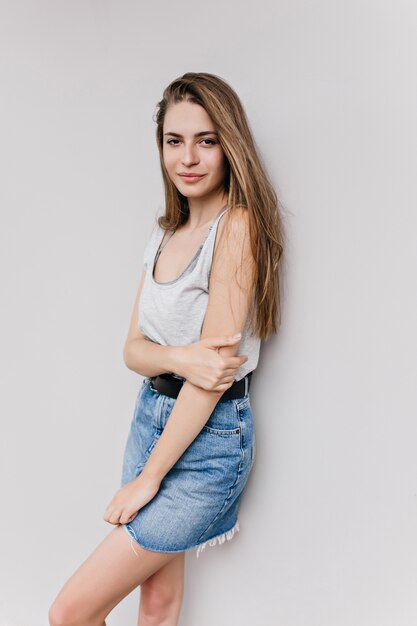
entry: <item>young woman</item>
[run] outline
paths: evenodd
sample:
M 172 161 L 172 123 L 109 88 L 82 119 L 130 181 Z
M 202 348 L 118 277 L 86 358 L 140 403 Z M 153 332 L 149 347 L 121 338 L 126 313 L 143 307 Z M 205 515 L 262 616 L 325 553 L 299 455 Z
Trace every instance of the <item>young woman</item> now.
M 157 139 L 165 188 L 165 214 L 157 219 L 145 250 L 144 265 L 124 351 L 126 366 L 145 377 L 139 391 L 124 456 L 122 484 L 104 512 L 104 519 L 116 526 L 65 584 L 49 611 L 50 626 L 103 626 L 106 616 L 127 594 L 140 585 L 139 626 L 154 624 L 177 626 L 182 601 L 185 551 L 197 547 L 197 555 L 207 546 L 230 539 L 239 528 L 237 515 L 240 500 L 254 460 L 255 440 L 249 389 L 251 374 L 257 366 L 261 341 L 276 332 L 280 321 L 279 272 L 283 238 L 277 198 L 260 162 L 242 106 L 232 87 L 217 76 L 206 73 L 188 73 L 172 82 L 165 90 L 157 111 Z

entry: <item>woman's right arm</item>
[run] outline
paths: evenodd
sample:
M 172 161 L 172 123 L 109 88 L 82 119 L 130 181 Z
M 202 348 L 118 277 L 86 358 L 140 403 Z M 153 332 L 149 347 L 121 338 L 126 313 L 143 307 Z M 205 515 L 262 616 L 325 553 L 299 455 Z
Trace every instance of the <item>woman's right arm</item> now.
M 138 326 L 138 316 L 140 297 L 145 277 L 147 271 L 143 270 L 134 305 L 127 337 L 125 343 L 123 353 L 124 362 L 128 368 L 145 377 L 151 377 L 166 373 L 174 373 L 207 390 L 214 390 L 225 391 L 233 382 L 233 377 L 238 367 L 247 360 L 247 356 L 243 355 L 226 357 L 219 354 L 218 349 L 222 346 L 234 344 L 239 341 L 239 337 L 234 340 L 227 336 L 203 340 L 187 346 L 164 346 L 145 338 Z

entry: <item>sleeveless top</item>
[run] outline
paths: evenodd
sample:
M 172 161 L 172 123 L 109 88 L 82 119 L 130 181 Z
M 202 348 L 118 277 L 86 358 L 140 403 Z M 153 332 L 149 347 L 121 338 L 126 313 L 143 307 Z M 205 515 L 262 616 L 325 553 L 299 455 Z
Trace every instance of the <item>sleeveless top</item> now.
M 228 209 L 224 206 L 211 223 L 203 243 L 182 273 L 176 279 L 165 282 L 156 281 L 153 276 L 154 269 L 161 250 L 162 240 L 165 232 L 156 221 L 144 252 L 144 267 L 146 274 L 139 301 L 138 325 L 140 330 L 146 338 L 161 345 L 188 345 L 200 340 L 203 323 L 209 299 L 209 280 L 215 240 L 219 221 Z M 245 354 L 249 359 L 236 370 L 234 378 L 237 381 L 256 368 L 259 358 L 261 339 L 251 334 L 249 330 L 249 321 L 247 317 L 236 355 Z M 174 231 L 170 235 L 163 244 L 166 244 Z

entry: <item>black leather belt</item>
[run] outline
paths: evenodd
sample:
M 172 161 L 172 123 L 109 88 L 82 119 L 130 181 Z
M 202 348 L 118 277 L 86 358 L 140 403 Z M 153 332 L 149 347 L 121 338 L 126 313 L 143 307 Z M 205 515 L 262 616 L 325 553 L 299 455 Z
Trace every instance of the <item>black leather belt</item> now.
M 175 377 L 170 374 L 162 374 L 155 377 L 150 377 L 150 385 L 153 390 L 173 398 L 177 398 L 184 381 L 184 379 Z M 242 398 L 240 397 L 246 396 L 249 391 L 252 374 L 252 371 L 243 378 L 238 381 L 236 381 L 224 392 L 219 401 Z

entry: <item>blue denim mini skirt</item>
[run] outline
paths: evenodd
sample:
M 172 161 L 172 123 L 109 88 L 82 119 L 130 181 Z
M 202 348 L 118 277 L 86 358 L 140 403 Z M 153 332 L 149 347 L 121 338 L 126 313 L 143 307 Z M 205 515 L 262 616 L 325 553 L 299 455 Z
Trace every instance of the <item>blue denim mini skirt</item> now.
M 135 518 L 122 526 L 132 539 L 145 549 L 161 552 L 178 552 L 196 548 L 198 556 L 205 547 L 231 539 L 239 529 L 238 514 L 239 503 L 255 458 L 255 436 L 249 393 L 237 399 L 220 400 L 200 432 L 163 479 L 158 492 L 152 500 L 139 510 Z M 176 400 L 155 390 L 149 378 L 144 378 L 137 396 L 134 413 L 124 452 L 121 486 L 136 478 L 144 467 L 168 420 Z

